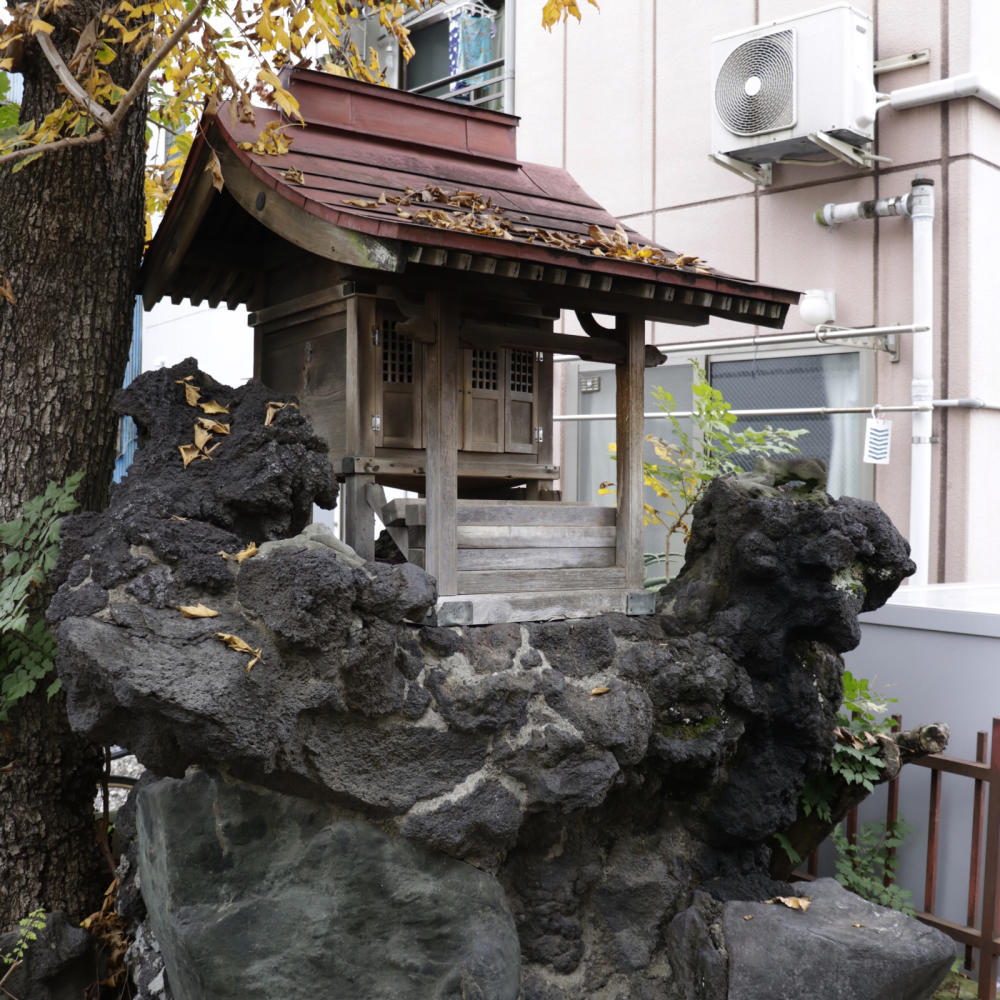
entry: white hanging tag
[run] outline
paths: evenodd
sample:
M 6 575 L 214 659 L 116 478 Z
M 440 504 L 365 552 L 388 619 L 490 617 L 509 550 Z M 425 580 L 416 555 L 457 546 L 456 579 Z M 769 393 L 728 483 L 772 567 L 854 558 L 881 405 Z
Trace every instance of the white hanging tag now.
M 892 421 L 875 417 L 866 418 L 863 459 L 864 463 L 887 465 L 890 461 L 891 429 Z

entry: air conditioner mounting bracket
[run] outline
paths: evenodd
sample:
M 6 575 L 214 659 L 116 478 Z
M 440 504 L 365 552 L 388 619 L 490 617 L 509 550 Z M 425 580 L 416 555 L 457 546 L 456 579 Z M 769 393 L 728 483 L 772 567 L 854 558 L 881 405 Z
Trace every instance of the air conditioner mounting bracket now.
M 709 157 L 721 166 L 758 185 L 765 187 L 772 185 L 773 172 L 771 163 L 756 164 L 748 163 L 722 153 L 710 153 Z
M 871 169 L 877 161 L 889 159 L 878 156 L 862 148 L 840 140 L 829 134 L 821 131 L 816 131 L 808 135 L 809 140 L 836 158 L 850 165 L 865 169 Z

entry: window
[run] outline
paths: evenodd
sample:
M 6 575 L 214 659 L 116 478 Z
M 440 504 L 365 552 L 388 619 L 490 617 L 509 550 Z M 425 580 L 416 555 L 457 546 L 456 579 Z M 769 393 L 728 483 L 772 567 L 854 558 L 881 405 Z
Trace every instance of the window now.
M 707 369 L 710 380 L 734 410 L 763 410 L 863 406 L 871 400 L 871 361 L 867 353 L 808 349 L 795 354 L 777 356 L 765 351 L 697 360 Z M 563 443 L 563 498 L 612 505 L 615 496 L 598 492 L 599 484 L 616 480 L 616 468 L 608 447 L 615 439 L 615 371 L 613 367 L 574 361 L 563 364 L 566 413 L 608 416 L 603 419 L 561 423 Z M 772 413 L 738 421 L 734 428 L 771 426 L 810 431 L 798 441 L 802 455 L 824 459 L 829 469 L 828 491 L 834 496 L 848 495 L 864 497 L 873 496 L 872 468 L 861 463 L 865 414 L 777 414 Z M 689 362 L 646 369 L 646 414 L 659 412 L 650 390 L 659 385 L 671 393 L 679 410 L 690 410 L 695 369 Z M 648 525 L 644 530 L 644 551 L 661 553 L 664 548 L 663 528 Z M 671 426 L 667 420 L 646 417 L 646 433 L 670 439 Z M 645 458 L 654 462 L 659 461 L 647 441 Z M 682 418 L 682 425 L 690 433 L 690 421 Z M 650 490 L 645 499 L 656 506 Z
M 826 407 L 849 407 L 865 405 L 862 400 L 861 358 L 856 351 L 840 353 L 810 353 L 780 357 L 766 356 L 741 360 L 713 360 L 709 366 L 710 382 L 736 410 L 765 410 Z M 870 496 L 871 488 L 864 481 L 861 457 L 865 419 L 863 414 L 794 414 L 764 416 L 736 422 L 735 429 L 766 424 L 787 429 L 804 428 L 810 432 L 797 442 L 803 455 L 821 459 L 827 463 L 829 475 L 828 490 L 832 495 Z
M 381 29 L 376 18 L 368 18 L 355 39 L 360 50 L 375 47 L 390 84 L 412 92 L 498 111 L 511 111 L 510 67 L 505 55 L 513 41 L 506 37 L 507 25 L 503 0 L 444 0 L 428 9 L 404 18 L 416 53 L 407 64 L 401 59 L 395 41 Z

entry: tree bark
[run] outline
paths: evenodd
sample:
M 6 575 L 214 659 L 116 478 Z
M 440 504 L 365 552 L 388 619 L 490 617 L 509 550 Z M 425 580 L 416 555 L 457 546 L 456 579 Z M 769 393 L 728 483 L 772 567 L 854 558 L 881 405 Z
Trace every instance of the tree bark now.
M 821 819 L 814 808 L 807 816 L 800 805 L 797 818 L 782 834 L 788 845 L 802 860 L 819 846 L 849 812 L 870 795 L 862 786 L 845 782 L 831 773 L 828 777 L 830 820 Z M 925 756 L 943 752 L 950 736 L 949 727 L 943 723 L 935 723 L 896 733 L 876 735 L 883 765 L 877 785 L 895 779 L 903 765 Z M 778 879 L 787 881 L 799 862 L 792 862 L 783 846 L 774 846 L 771 852 L 771 876 Z
M 86 473 L 77 497 L 85 509 L 99 509 L 106 504 L 115 454 L 117 423 L 111 409 L 111 398 L 121 382 L 127 359 L 143 236 L 144 104 L 143 100 L 128 115 L 120 132 L 102 143 L 42 156 L 13 174 L 8 167 L 0 171 L 0 271 L 9 279 L 17 302 L 0 305 L 0 521 L 16 516 L 23 502 L 79 468 Z M 15 705 L 8 724 L 0 726 L 0 920 L 2 932 L 35 907 L 62 908 L 78 919 L 99 906 L 103 885 L 110 881 L 95 842 L 92 799 L 100 771 L 100 750 L 71 733 L 61 699 L 47 702 L 41 690 Z M 20 119 L 37 121 L 62 101 L 54 76 L 36 45 L 30 43 L 23 54 L 24 96 Z M 79 0 L 58 12 L 53 39 L 65 58 L 73 51 L 80 30 L 100 8 L 96 0 Z M 138 71 L 139 59 L 124 53 L 112 64 L 117 84 L 127 87 Z

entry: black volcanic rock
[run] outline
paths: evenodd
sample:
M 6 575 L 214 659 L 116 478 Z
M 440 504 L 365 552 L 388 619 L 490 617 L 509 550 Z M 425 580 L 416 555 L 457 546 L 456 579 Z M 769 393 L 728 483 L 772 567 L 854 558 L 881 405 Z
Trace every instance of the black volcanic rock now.
M 322 447 L 296 409 L 286 406 L 266 428 L 265 405 L 278 397 L 255 383 L 233 392 L 185 364 L 141 378 L 124 398 L 143 426 L 144 448 L 107 513 L 66 519 L 61 584 L 50 613 L 59 641 L 58 666 L 73 727 L 103 742 L 127 745 L 153 772 L 179 778 L 194 764 L 262 790 L 316 801 L 418 846 L 475 865 L 501 886 L 520 936 L 523 1000 L 688 997 L 670 970 L 674 962 L 702 963 L 707 982 L 719 982 L 717 964 L 696 938 L 711 904 L 678 923 L 701 887 L 720 898 L 762 898 L 784 889 L 767 876 L 771 837 L 793 820 L 802 783 L 828 765 L 841 688 L 842 652 L 858 641 L 857 613 L 877 606 L 912 569 L 906 544 L 876 505 L 768 484 L 753 475 L 717 480 L 697 508 L 685 569 L 660 595 L 655 616 L 607 615 L 583 621 L 440 628 L 423 624 L 436 596 L 434 581 L 415 566 L 366 564 L 324 529 L 303 526 L 313 499 L 332 503 L 335 489 Z M 182 467 L 176 444 L 186 442 L 195 414 L 180 383 L 191 373 L 205 398 L 229 405 L 232 430 L 208 460 Z M 177 607 L 201 602 L 219 613 L 213 618 L 185 618 Z M 261 551 L 240 563 L 224 557 L 252 539 Z M 251 654 L 225 646 L 217 633 L 239 637 Z

